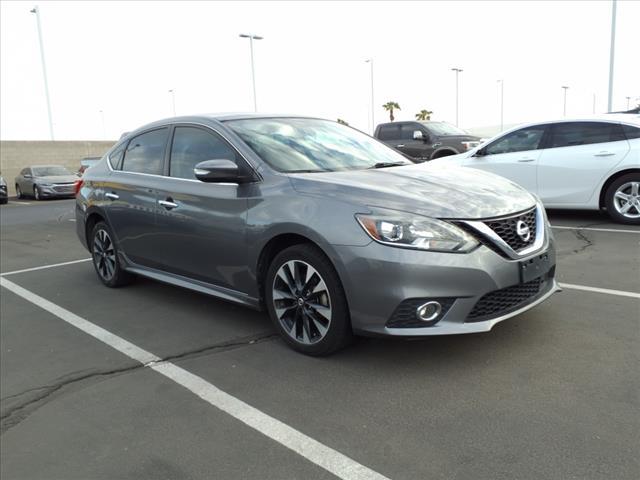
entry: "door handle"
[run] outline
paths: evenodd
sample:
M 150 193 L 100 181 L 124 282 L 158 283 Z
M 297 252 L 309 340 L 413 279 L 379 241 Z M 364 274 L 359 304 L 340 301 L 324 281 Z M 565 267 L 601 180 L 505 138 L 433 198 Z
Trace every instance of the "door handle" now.
M 405 147 L 405 144 L 400 144 L 395 146 L 397 147 L 395 148 L 400 148 Z
M 594 155 L 594 156 L 601 157 L 608 156 L 612 156 L 616 154 L 614 152 L 606 151 L 602 151 Z
M 536 160 L 533 158 L 522 158 L 517 161 L 521 163 L 532 162 Z
M 166 199 L 168 200 L 160 200 L 159 199 L 158 204 L 162 206 L 168 210 L 178 207 L 178 204 L 173 202 L 171 198 Z
M 109 193 L 105 193 L 105 197 L 109 198 L 111 200 L 117 200 L 119 199 L 119 195 L 116 194 L 111 192 L 107 192 Z

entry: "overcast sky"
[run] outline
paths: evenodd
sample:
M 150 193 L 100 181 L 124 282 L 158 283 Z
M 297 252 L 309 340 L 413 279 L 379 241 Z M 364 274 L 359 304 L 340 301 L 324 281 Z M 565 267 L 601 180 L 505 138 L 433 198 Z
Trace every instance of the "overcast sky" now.
M 389 118 L 380 105 L 392 99 L 401 105 L 396 119 L 410 119 L 423 107 L 434 112 L 433 119 L 455 122 L 455 67 L 463 68 L 460 78 L 460 125 L 466 128 L 500 124 L 497 79 L 504 78 L 505 124 L 560 117 L 563 106 L 562 85 L 568 85 L 567 115 L 591 114 L 594 93 L 598 112 L 606 110 L 611 14 L 611 1 L 531 2 L 193 2 L 39 2 L 56 139 L 112 139 L 145 123 L 173 115 L 169 90 L 174 88 L 177 114 L 253 110 L 248 40 L 237 37 L 244 31 L 266 37 L 254 44 L 258 106 L 259 111 L 293 113 L 343 119 L 363 130 L 369 131 L 370 83 L 368 57 L 374 58 L 375 123 Z M 48 139 L 48 126 L 35 16 L 29 12 L 34 3 L 1 1 L 0 130 L 1 139 Z M 618 1 L 614 109 L 626 109 L 626 95 L 634 105 L 640 95 L 640 1 Z M 104 132 L 100 110 L 104 111 Z

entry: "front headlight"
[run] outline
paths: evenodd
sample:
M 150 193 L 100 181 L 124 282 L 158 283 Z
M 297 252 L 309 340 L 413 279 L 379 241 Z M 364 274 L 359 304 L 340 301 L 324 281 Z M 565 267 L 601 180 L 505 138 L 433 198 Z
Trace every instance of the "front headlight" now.
M 419 216 L 397 211 L 377 210 L 371 214 L 356 214 L 356 218 L 367 234 L 377 242 L 398 247 L 442 252 L 465 253 L 470 251 L 479 245 L 478 241 L 468 233 L 454 225 L 445 221 Z
M 53 185 L 49 183 L 38 183 L 38 186 L 43 187 L 52 187 Z

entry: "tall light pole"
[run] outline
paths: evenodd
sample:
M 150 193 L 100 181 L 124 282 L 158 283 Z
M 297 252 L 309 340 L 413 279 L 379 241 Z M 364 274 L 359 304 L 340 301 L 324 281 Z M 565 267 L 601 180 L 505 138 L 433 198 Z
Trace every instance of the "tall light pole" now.
M 561 87 L 564 91 L 564 95 L 563 110 L 563 116 L 566 117 L 566 105 L 567 95 L 567 91 L 569 88 L 569 86 L 563 86 Z
M 615 44 L 616 16 L 616 7 L 617 3 L 616 0 L 612 0 L 612 10 L 611 31 L 610 50 L 609 79 L 608 98 L 607 111 L 612 112 L 613 85 L 614 73 L 614 64 Z
M 173 89 L 171 89 L 167 92 L 171 94 L 172 102 L 172 109 L 173 115 L 175 118 L 176 114 L 175 97 L 175 90 Z
M 375 127 L 374 110 L 375 112 L 374 101 L 374 81 L 373 58 L 370 58 L 364 61 L 370 64 L 370 80 L 371 86 L 370 91 L 371 89 L 371 106 L 370 104 L 371 112 L 371 134 L 374 134 Z
M 456 75 L 456 126 L 459 126 L 459 74 L 464 70 L 460 68 L 453 68 L 450 70 L 455 71 Z
M 593 97 L 593 102 L 592 113 L 595 114 L 596 112 L 596 95 L 594 92 Z
M 500 98 L 500 131 L 503 131 L 504 127 L 503 117 L 504 109 L 504 79 L 500 79 L 496 81 L 500 84 L 501 89 Z
M 37 26 L 41 58 L 41 63 L 42 67 L 47 107 L 49 127 L 50 137 L 51 140 L 55 140 L 54 139 L 53 125 L 48 83 L 44 50 L 43 41 L 39 11 L 39 7 L 35 6 L 30 12 L 36 14 Z
M 631 97 L 629 96 L 626 97 L 627 102 L 627 106 L 626 110 L 628 111 L 630 108 L 630 101 Z
M 255 71 L 254 63 L 253 44 L 253 40 L 261 40 L 264 38 L 258 35 L 248 34 L 240 34 L 239 36 L 242 38 L 248 38 L 250 45 L 251 68 L 252 74 L 253 93 L 254 105 L 254 111 L 257 112 L 257 99 L 256 94 Z

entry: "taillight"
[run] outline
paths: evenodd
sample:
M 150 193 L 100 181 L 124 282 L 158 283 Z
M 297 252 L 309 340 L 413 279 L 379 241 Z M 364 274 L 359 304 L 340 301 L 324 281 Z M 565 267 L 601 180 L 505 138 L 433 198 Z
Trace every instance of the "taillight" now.
M 77 179 L 74 185 L 74 193 L 77 197 L 77 195 L 82 187 L 84 182 L 83 181 L 82 179 Z

